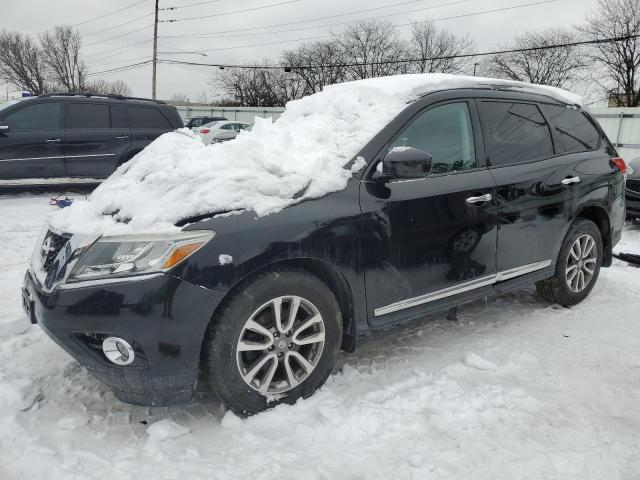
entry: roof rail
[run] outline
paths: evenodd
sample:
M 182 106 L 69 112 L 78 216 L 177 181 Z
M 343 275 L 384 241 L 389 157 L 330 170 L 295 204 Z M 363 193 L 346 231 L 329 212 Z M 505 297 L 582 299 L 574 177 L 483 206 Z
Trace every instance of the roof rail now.
M 119 100 L 131 100 L 146 101 L 161 104 L 167 103 L 163 101 L 140 97 L 136 97 L 120 95 L 112 94 L 100 94 L 88 92 L 52 92 L 39 95 L 39 97 L 69 96 L 78 96 L 90 98 L 93 97 L 99 97 L 112 99 Z

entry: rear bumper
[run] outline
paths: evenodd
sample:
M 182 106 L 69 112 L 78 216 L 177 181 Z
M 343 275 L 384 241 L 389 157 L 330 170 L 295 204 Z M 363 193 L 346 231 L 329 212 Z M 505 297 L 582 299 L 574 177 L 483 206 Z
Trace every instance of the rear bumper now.
M 49 336 L 100 380 L 112 388 L 116 397 L 123 401 L 140 405 L 165 406 L 191 401 L 197 384 L 200 352 L 206 328 L 215 309 L 224 295 L 205 289 L 167 274 L 163 274 L 140 280 L 133 277 L 123 282 L 66 289 L 57 289 L 50 293 L 44 292 L 28 271 L 23 286 L 23 302 L 32 322 L 38 323 Z M 134 362 L 127 366 L 119 366 L 112 363 L 102 354 L 101 343 L 106 336 L 117 336 L 125 339 L 133 346 L 136 354 Z

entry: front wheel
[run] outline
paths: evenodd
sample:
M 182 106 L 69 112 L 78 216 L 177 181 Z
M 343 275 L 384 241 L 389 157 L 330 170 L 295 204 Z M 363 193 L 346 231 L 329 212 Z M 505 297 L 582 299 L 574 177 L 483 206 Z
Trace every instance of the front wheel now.
M 297 399 L 308 397 L 322 385 L 334 367 L 342 337 L 342 320 L 339 306 L 331 290 L 317 277 L 301 270 L 277 270 L 258 275 L 240 288 L 225 304 L 210 326 L 203 347 L 203 367 L 212 389 L 228 408 L 241 415 L 253 414 L 280 403 L 294 403 Z
M 564 306 L 573 306 L 586 298 L 594 286 L 600 271 L 603 255 L 603 244 L 600 231 L 592 221 L 580 218 L 572 224 L 566 236 L 559 253 L 554 276 L 536 283 L 537 291 L 547 300 L 557 302 Z

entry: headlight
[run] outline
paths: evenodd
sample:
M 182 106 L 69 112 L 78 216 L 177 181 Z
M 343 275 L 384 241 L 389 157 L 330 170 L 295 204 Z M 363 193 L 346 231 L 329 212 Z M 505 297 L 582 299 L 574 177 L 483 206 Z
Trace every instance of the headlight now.
M 106 237 L 100 238 L 89 247 L 80 257 L 70 275 L 70 280 L 84 280 L 108 277 L 137 275 L 165 271 L 174 266 L 195 252 L 208 242 L 214 235 L 214 231 L 191 231 L 162 235 L 137 235 Z

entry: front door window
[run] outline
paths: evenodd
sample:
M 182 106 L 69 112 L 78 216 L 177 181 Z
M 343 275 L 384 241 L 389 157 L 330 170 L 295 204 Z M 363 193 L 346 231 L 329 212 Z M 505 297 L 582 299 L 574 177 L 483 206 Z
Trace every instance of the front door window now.
M 432 174 L 442 174 L 471 169 L 477 166 L 475 154 L 473 134 L 469 109 L 466 102 L 459 102 L 446 104 L 430 109 L 414 117 L 390 145 L 390 149 L 405 147 L 409 147 L 427 152 L 432 156 Z

